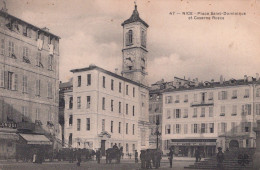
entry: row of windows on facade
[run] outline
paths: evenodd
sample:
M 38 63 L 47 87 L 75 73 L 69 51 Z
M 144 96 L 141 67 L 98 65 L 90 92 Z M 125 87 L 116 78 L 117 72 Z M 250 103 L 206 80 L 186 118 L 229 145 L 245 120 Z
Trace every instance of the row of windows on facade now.
M 222 91 L 218 92 L 218 100 L 224 100 L 228 99 L 228 91 Z M 207 93 L 206 92 L 202 92 L 200 95 L 200 102 L 204 103 L 205 102 L 206 102 Z M 238 97 L 238 90 L 233 90 L 232 92 L 231 99 L 237 99 Z M 170 103 L 174 103 L 173 102 L 173 96 L 166 96 L 165 101 L 166 104 Z M 248 98 L 250 97 L 250 93 L 249 89 L 245 89 L 245 90 L 243 98 Z M 208 101 L 212 101 L 214 99 L 213 96 L 213 92 L 209 92 L 208 99 Z M 199 102 L 198 99 L 199 94 L 194 94 L 193 97 L 194 102 Z M 180 101 L 180 95 L 177 95 L 175 96 L 176 100 L 174 102 L 177 103 L 181 102 Z M 260 97 L 260 88 L 258 88 L 256 92 L 256 97 Z M 184 96 L 184 102 L 188 102 L 188 94 L 187 94 L 185 95 Z
M 41 39 L 43 42 L 44 44 L 45 40 L 48 44 L 55 44 L 55 37 L 51 35 L 47 35 L 47 36 L 41 31 L 37 29 L 36 30 L 31 27 L 29 27 L 25 24 L 22 24 L 17 21 L 11 19 L 7 19 L 7 23 L 8 22 L 5 26 L 10 30 L 25 36 L 29 38 L 31 38 L 37 41 L 39 39 Z
M 0 87 L 5 88 L 9 90 L 19 91 L 19 83 L 17 82 L 22 82 L 21 84 L 21 88 L 23 93 L 28 93 L 28 89 L 30 89 L 29 84 L 29 80 L 27 75 L 23 75 L 19 81 L 20 77 L 16 73 L 8 71 L 0 70 Z M 38 78 L 35 82 L 35 94 L 36 96 L 40 96 L 44 86 L 42 85 L 42 81 L 39 79 Z M 47 97 L 49 98 L 53 98 L 53 87 L 52 83 L 48 82 L 47 85 Z
M 214 133 L 214 123 L 203 123 L 199 124 L 191 124 L 190 127 L 190 132 L 191 134 L 202 133 Z M 171 129 L 173 134 L 188 134 L 188 124 L 174 124 L 171 126 L 170 124 L 166 124 L 168 125 L 165 125 L 165 134 L 171 134 Z M 231 122 L 231 131 L 229 131 L 233 134 L 241 132 L 251 132 L 252 127 L 252 123 L 250 122 L 241 122 L 239 125 L 238 122 Z M 226 133 L 227 131 L 227 123 L 225 122 L 221 122 L 223 123 L 218 123 L 218 133 Z M 183 126 L 183 131 L 182 129 Z
M 6 49 L 5 46 L 5 40 L 3 39 L 1 39 L 1 48 L 0 52 L 2 55 L 6 55 L 5 54 L 9 57 L 15 59 L 17 59 L 18 55 L 19 55 L 18 48 L 14 43 L 15 42 L 10 41 L 6 44 L 8 45 Z M 21 61 L 28 64 L 32 64 L 32 60 L 30 60 L 31 56 L 31 50 L 27 47 L 23 47 L 22 50 L 21 54 L 22 58 Z M 35 64 L 35 66 L 39 67 L 44 68 L 44 66 L 42 58 L 42 54 L 39 50 L 35 55 L 35 60 L 34 58 Z M 54 69 L 54 61 L 53 63 L 54 58 L 53 55 L 49 54 L 47 59 L 48 61 L 47 66 L 46 68 L 51 71 Z M 7 48 L 7 52 L 6 54 L 6 50 Z
M 29 110 L 29 107 L 27 106 L 23 106 L 22 105 L 21 110 L 20 114 L 21 112 L 22 121 L 28 121 L 32 120 L 32 116 L 33 117 Z M 7 107 L 7 121 L 15 121 L 15 112 L 17 112 L 16 108 L 11 104 L 4 106 Z M 34 120 L 38 122 L 44 119 L 43 118 L 41 115 L 42 115 L 41 110 L 40 108 L 36 108 L 34 114 L 35 112 L 34 118 L 36 119 Z M 53 115 L 51 111 L 51 109 L 49 109 L 47 113 L 48 117 L 47 118 L 48 123 L 47 121 L 47 125 L 48 124 L 53 121 Z M 19 116 L 18 114 L 17 116 Z
M 86 118 L 86 130 L 89 131 L 91 130 L 91 127 L 90 118 Z M 81 131 L 81 119 L 77 119 L 77 131 Z M 110 124 L 110 132 L 113 133 L 114 133 L 114 121 L 111 121 Z M 118 133 L 122 133 L 122 122 L 118 122 Z M 129 124 L 127 123 L 125 123 L 125 134 L 128 134 L 129 132 Z M 74 116 L 70 115 L 69 120 L 69 126 L 72 126 L 73 124 L 73 117 Z M 105 119 L 102 119 L 102 131 L 105 131 L 106 130 L 105 125 Z M 136 134 L 135 133 L 135 124 L 132 124 L 132 135 Z
M 126 32 L 125 41 L 126 46 L 130 46 L 133 45 L 134 39 L 134 35 L 133 30 L 130 30 Z M 145 31 L 142 30 L 141 33 L 141 46 L 146 47 L 146 35 Z
M 89 86 L 91 86 L 91 74 L 87 74 L 87 81 L 86 85 Z M 105 88 L 106 88 L 106 78 L 104 75 L 102 78 L 102 87 Z M 82 77 L 80 76 L 78 76 L 78 87 L 81 87 L 82 83 L 82 79 L 81 81 Z M 115 80 L 111 79 L 111 87 L 110 85 L 112 92 L 114 89 L 114 81 Z M 119 89 L 118 90 L 120 94 L 122 91 L 122 84 L 123 83 L 119 82 L 119 87 L 118 85 Z M 126 95 L 129 95 L 129 85 L 126 85 Z M 135 97 L 135 87 L 133 87 L 132 96 Z
M 189 117 L 188 113 L 188 109 L 183 109 L 183 116 L 182 113 L 182 109 L 173 109 L 173 118 L 187 118 Z M 251 115 L 251 104 L 246 104 L 241 106 L 241 116 Z M 237 105 L 233 105 L 232 107 L 232 111 L 231 116 L 235 116 L 238 115 L 238 111 L 237 111 L 238 106 Z M 220 112 L 219 116 L 226 116 L 226 106 L 220 106 Z M 209 107 L 208 110 L 208 117 L 213 117 L 214 115 L 213 107 Z M 206 117 L 206 108 L 204 107 L 201 108 L 200 117 Z M 166 119 L 170 119 L 172 114 L 171 110 L 168 109 L 166 112 Z M 192 117 L 198 117 L 198 108 L 193 108 L 193 113 Z M 260 115 L 260 104 L 256 104 L 256 115 Z
M 68 143 L 70 147 L 72 144 L 72 138 L 73 140 L 72 135 L 74 134 L 70 133 L 69 136 L 69 141 L 68 139 L 69 143 Z M 129 151 L 129 145 L 127 142 L 125 145 L 125 150 L 127 154 Z M 136 145 L 134 144 L 132 144 L 132 153 L 135 153 L 136 147 Z M 122 147 L 122 144 L 119 142 L 117 146 L 120 148 Z M 110 144 L 111 149 L 113 147 L 114 145 L 114 144 L 112 141 Z M 78 142 L 79 147 L 80 146 L 80 142 Z M 89 146 L 89 144 L 85 144 L 88 146 Z M 88 141 L 87 143 L 89 143 Z M 116 142 L 115 144 L 117 144 Z

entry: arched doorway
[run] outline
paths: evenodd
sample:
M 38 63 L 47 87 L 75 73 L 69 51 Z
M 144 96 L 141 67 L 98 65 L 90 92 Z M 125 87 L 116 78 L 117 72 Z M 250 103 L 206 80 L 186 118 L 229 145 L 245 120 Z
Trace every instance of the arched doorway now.
M 235 148 L 239 148 L 239 142 L 236 140 L 231 140 L 229 144 L 229 148 L 231 149 Z

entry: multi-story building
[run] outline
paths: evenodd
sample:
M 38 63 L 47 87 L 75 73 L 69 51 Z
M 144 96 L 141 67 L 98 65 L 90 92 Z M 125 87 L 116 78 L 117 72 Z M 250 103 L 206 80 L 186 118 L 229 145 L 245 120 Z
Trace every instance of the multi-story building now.
M 14 156 L 15 153 L 17 140 L 21 138 L 26 141 L 26 144 L 38 144 L 42 141 L 27 141 L 35 139 L 32 133 L 40 133 L 38 137 L 43 140 L 42 143 L 50 144 L 49 139 L 55 139 L 59 129 L 58 123 L 58 97 L 59 71 L 58 67 L 59 61 L 59 37 L 49 32 L 47 28 L 42 29 L 9 14 L 5 8 L 0 11 L 0 120 L 1 124 L 0 133 L 0 144 L 1 142 L 0 153 L 0 157 L 9 157 Z M 47 134 L 48 139 L 42 134 Z
M 194 84 L 187 83 L 184 85 L 177 88 L 165 90 L 163 94 L 163 125 L 164 131 L 162 137 L 164 145 L 164 150 L 167 150 L 173 146 L 176 154 L 179 154 L 185 156 L 193 156 L 196 148 L 200 149 L 202 154 L 206 156 L 214 155 L 217 147 L 221 147 L 224 149 L 238 147 L 255 147 L 255 134 L 252 130 L 254 124 L 260 117 L 260 83 L 258 73 L 255 78 L 245 76 L 244 79 L 237 80 L 233 79 L 225 82 L 221 76 L 219 83 L 213 80 L 210 82 L 198 83 L 196 80 Z
M 140 150 L 149 146 L 149 128 L 148 105 L 149 89 L 146 85 L 146 52 L 146 33 L 148 25 L 140 18 L 136 6 L 132 16 L 122 24 L 124 32 L 124 37 L 122 71 L 122 75 L 108 71 L 94 65 L 84 68 L 70 70 L 73 74 L 73 90 L 64 93 L 65 108 L 64 111 L 64 143 L 68 143 L 69 146 L 80 148 L 89 148 L 94 149 L 101 148 L 102 154 L 105 154 L 105 150 L 117 143 L 118 147 L 123 147 L 125 153 L 133 154 L 135 150 Z

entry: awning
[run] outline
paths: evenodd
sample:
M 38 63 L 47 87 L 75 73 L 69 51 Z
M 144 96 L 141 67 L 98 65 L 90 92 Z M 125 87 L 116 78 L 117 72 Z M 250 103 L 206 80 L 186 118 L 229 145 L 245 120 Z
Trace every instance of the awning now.
M 0 132 L 0 140 L 19 140 L 19 136 L 17 134 L 13 133 L 4 132 Z
M 170 143 L 171 144 L 177 146 L 216 146 L 217 142 L 216 144 L 216 139 L 172 139 Z
M 51 145 L 52 143 L 47 137 L 43 135 L 27 134 L 20 134 L 21 137 L 27 141 L 27 144 L 31 144 L 42 145 Z

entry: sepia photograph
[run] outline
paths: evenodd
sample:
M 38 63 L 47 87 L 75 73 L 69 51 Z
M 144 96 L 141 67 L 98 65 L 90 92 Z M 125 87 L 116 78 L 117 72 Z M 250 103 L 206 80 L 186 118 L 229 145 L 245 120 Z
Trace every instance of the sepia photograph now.
M 176 170 L 193 169 L 226 170 L 260 170 L 260 0 L 254 0 L 160 0 L 4 0 L 0 0 L 0 170 L 69 170 L 73 169 L 108 170 L 172 169 Z

